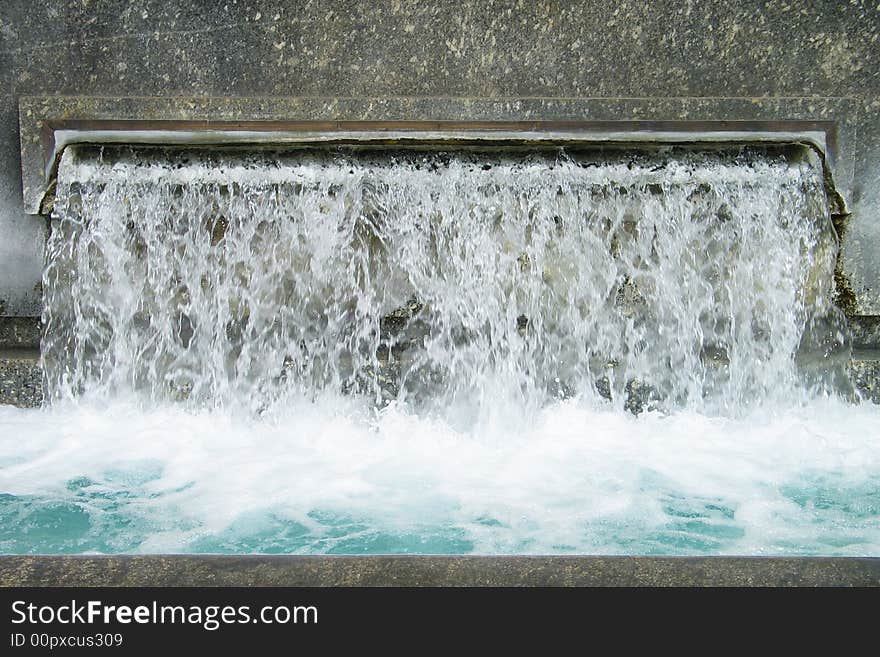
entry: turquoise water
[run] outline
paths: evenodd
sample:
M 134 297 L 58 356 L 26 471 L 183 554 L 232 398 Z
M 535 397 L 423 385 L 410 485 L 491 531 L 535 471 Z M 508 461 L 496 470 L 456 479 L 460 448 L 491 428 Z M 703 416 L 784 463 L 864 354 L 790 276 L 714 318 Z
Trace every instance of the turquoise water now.
M 629 415 L 572 401 L 545 410 L 530 429 L 468 433 L 391 408 L 379 413 L 343 404 L 335 407 L 309 402 L 276 417 L 247 421 L 217 412 L 194 413 L 168 407 L 145 410 L 131 404 L 81 405 L 45 410 L 0 409 L 0 552 L 19 554 L 131 553 L 388 554 L 669 554 L 880 555 L 880 407 L 820 399 L 808 405 L 733 420 L 690 413 Z

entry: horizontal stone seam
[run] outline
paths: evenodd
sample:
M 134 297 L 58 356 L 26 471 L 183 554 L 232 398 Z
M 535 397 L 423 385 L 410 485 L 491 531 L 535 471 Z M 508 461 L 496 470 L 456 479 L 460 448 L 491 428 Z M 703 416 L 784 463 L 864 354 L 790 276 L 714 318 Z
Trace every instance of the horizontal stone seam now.
M 0 51 L 0 55 L 14 55 L 27 54 L 35 51 L 55 48 L 63 46 L 87 46 L 85 45 L 133 39 L 167 36 L 184 36 L 192 34 L 202 34 L 232 29 L 239 27 L 256 27 L 268 31 L 268 27 L 253 25 L 248 21 L 227 24 L 206 28 L 187 30 L 156 30 L 126 34 L 119 34 L 111 36 L 91 38 L 87 40 L 61 40 L 49 43 L 42 43 Z M 294 22 L 287 22 L 292 26 Z M 282 23 L 272 23 L 277 25 Z

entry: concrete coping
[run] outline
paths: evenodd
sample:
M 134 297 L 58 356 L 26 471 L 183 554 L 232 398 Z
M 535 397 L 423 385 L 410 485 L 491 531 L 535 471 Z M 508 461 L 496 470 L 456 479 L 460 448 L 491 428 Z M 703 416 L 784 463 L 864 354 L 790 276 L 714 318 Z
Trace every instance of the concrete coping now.
M 286 586 L 307 587 L 348 586 L 488 586 L 493 587 L 554 586 L 880 586 L 880 558 L 857 558 L 582 556 L 352 556 L 165 555 L 145 556 L 0 556 L 0 587 L 40 586 Z
M 462 126 L 453 123 L 441 129 L 423 129 L 418 125 L 403 127 L 395 123 L 364 128 L 356 125 L 323 130 L 304 125 L 301 129 L 269 124 L 260 130 L 253 126 L 231 129 L 214 126 L 197 127 L 184 124 L 175 129 L 159 129 L 154 121 L 143 125 L 102 128 L 99 123 L 93 127 L 76 128 L 63 123 L 53 131 L 46 154 L 43 175 L 46 182 L 44 192 L 32 206 L 41 207 L 53 183 L 60 157 L 66 147 L 75 144 L 93 144 L 176 146 L 222 146 L 289 147 L 342 144 L 412 146 L 437 145 L 478 145 L 519 144 L 534 147 L 561 146 L 641 146 L 676 145 L 699 146 L 752 144 L 799 145 L 810 147 L 821 156 L 825 167 L 832 210 L 835 214 L 846 214 L 845 200 L 836 192 L 826 132 L 818 130 L 735 130 L 721 124 L 716 131 L 695 125 L 693 130 L 682 129 L 676 130 L 661 125 L 649 126 L 635 125 L 632 130 L 611 129 L 589 124 L 569 129 L 551 122 L 544 126 L 531 124 L 520 130 L 506 124 Z

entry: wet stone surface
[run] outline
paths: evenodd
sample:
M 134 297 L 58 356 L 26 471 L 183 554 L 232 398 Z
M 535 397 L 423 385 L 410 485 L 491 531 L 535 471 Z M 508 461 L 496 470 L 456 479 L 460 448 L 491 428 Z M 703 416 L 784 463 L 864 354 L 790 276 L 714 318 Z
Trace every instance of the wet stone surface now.
M 874 355 L 874 359 L 852 360 L 850 368 L 854 384 L 861 394 L 863 400 L 870 401 L 876 404 L 880 404 L 880 350 Z

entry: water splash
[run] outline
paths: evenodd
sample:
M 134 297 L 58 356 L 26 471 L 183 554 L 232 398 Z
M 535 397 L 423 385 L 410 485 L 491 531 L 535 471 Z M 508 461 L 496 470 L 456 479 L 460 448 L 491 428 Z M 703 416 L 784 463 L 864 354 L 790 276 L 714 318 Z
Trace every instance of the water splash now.
M 847 387 L 844 366 L 849 354 L 843 318 L 832 302 L 836 240 L 829 217 L 821 166 L 810 151 L 751 149 L 699 152 L 673 148 L 657 152 L 376 151 L 353 149 L 252 153 L 80 147 L 67 149 L 60 165 L 46 275 L 44 362 L 51 399 L 135 392 L 152 403 L 179 399 L 198 407 L 248 407 L 252 412 L 326 391 L 361 394 L 462 425 L 515 421 L 562 398 L 576 397 L 638 410 L 649 405 L 735 415 L 757 402 L 779 403 Z
M 371 401 L 351 395 L 338 399 L 298 400 L 268 417 L 253 418 L 231 410 L 195 410 L 171 404 L 142 408 L 139 403 L 117 398 L 106 403 L 61 403 L 35 411 L 0 406 L 0 553 L 230 552 L 235 553 L 419 553 L 880 555 L 880 408 L 870 403 L 854 406 L 837 399 L 817 399 L 799 408 L 758 409 L 738 418 L 713 417 L 683 409 L 670 414 L 648 411 L 636 416 L 570 399 L 552 405 L 513 432 L 496 425 L 477 434 L 458 432 L 444 422 L 422 417 L 391 404 L 371 415 Z

